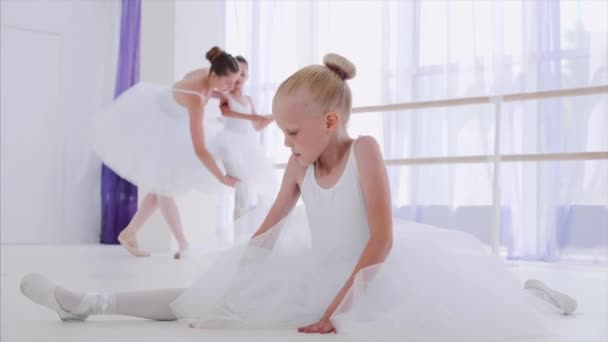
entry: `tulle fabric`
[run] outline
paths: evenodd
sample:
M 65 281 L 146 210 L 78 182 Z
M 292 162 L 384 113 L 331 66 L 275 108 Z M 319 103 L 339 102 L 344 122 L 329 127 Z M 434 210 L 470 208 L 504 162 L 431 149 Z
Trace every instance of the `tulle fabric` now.
M 532 337 L 545 335 L 544 320 L 538 308 L 539 301 L 523 291 L 521 285 L 499 258 L 489 255 L 483 245 L 475 238 L 468 234 L 405 221 L 394 220 L 394 247 L 385 262 L 361 270 L 356 276 L 352 287 L 332 317 L 332 321 L 339 333 L 362 335 L 381 331 L 419 339 L 446 338 Z M 238 245 L 219 256 L 215 264 L 209 269 L 171 305 L 176 316 L 190 320 L 191 324 L 200 328 L 258 328 L 262 329 L 295 328 L 313 323 L 319 320 L 354 268 L 358 258 L 327 257 L 327 253 L 318 253 L 318 249 L 331 246 L 335 241 L 311 242 L 307 217 L 303 208 L 297 207 L 288 217 L 262 235 Z
M 164 85 L 139 83 L 128 90 L 101 112 L 95 115 L 90 128 L 92 147 L 101 160 L 122 177 L 151 192 L 169 195 L 179 195 L 194 190 L 215 193 L 223 186 L 202 163 L 195 154 L 190 134 L 189 115 L 186 109 L 174 102 L 172 88 Z M 225 130 L 217 118 L 207 114 L 203 123 L 207 148 L 215 159 L 220 169 L 244 181 L 266 188 L 273 180 L 272 165 L 260 147 L 249 143 L 245 137 Z

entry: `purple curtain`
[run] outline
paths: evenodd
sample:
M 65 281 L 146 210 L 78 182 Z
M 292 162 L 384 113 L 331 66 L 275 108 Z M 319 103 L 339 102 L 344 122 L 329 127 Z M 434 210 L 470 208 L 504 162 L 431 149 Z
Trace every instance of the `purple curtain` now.
M 118 244 L 117 237 L 130 221 L 137 209 L 137 187 L 123 179 L 106 166 L 102 164 L 101 194 L 102 212 L 102 222 L 100 238 L 100 242 L 106 244 Z M 122 8 L 120 34 L 120 42 L 114 99 L 126 90 L 139 81 L 140 26 L 141 0 L 122 0 Z

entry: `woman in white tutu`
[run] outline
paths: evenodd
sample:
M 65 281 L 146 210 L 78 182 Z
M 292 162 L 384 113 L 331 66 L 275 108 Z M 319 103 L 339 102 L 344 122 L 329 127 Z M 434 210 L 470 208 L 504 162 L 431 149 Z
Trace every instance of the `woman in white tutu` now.
M 371 137 L 350 138 L 346 128 L 351 109 L 351 92 L 346 81 L 355 75 L 355 67 L 341 55 L 325 55 L 324 65 L 312 65 L 301 69 L 281 84 L 274 99 L 272 116 L 285 135 L 285 143 L 292 151 L 278 196 L 266 219 L 249 243 L 228 251 L 191 288 L 98 294 L 77 292 L 55 284 L 40 274 L 29 274 L 22 279 L 21 290 L 28 298 L 57 312 L 63 320 L 81 321 L 93 314 L 119 314 L 161 320 L 192 319 L 191 326 L 206 328 L 296 328 L 303 333 L 325 333 L 336 332 L 355 336 L 393 333 L 406 338 L 451 338 L 478 339 L 545 335 L 543 324 L 546 309 L 568 314 L 576 309 L 576 301 L 534 279 L 525 283 L 524 289 L 499 258 L 489 254 L 478 240 L 466 233 L 392 219 L 389 186 L 385 167 L 378 143 Z M 294 208 L 301 195 L 304 203 L 305 215 Z
M 118 236 L 119 242 L 132 254 L 139 257 L 150 255 L 138 245 L 137 234 L 154 211 L 159 208 L 178 244 L 179 250 L 174 256 L 179 259 L 188 249 L 188 243 L 183 231 L 179 211 L 173 197 L 194 189 L 210 192 L 219 192 L 223 184 L 232 187 L 242 178 L 247 180 L 256 179 L 255 168 L 240 167 L 232 164 L 250 161 L 248 146 L 232 146 L 228 136 L 204 115 L 204 108 L 214 91 L 222 93 L 229 91 L 239 77 L 239 67 L 235 57 L 214 46 L 205 56 L 211 64 L 209 68 L 194 70 L 172 86 L 140 83 L 129 89 L 103 111 L 95 116 L 92 137 L 93 148 L 103 161 L 118 174 L 149 193 L 144 198 L 138 210 L 128 225 Z

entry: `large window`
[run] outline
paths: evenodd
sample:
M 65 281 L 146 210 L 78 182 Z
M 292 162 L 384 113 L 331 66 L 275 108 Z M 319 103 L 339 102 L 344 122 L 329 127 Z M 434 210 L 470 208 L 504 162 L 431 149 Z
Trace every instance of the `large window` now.
M 349 58 L 358 68 L 357 76 L 351 83 L 355 106 L 371 105 L 484 95 L 492 95 L 608 84 L 608 2 L 591 0 L 555 1 L 411 1 L 227 1 L 227 47 L 244 54 L 252 61 L 250 91 L 262 111 L 269 112 L 273 94 L 280 82 L 297 69 L 311 63 L 320 63 L 325 52 L 337 52 Z M 494 106 L 485 105 L 399 112 L 354 114 L 349 124 L 352 135 L 367 134 L 377 137 L 386 159 L 419 157 L 492 154 L 494 147 Z M 608 162 L 588 162 L 567 163 L 522 163 L 509 165 L 502 180 L 504 204 L 511 213 L 512 230 L 539 233 L 527 241 L 538 241 L 558 225 L 553 219 L 564 206 L 597 205 L 608 210 Z M 606 96 L 587 96 L 507 104 L 501 121 L 502 153 L 549 153 L 595 151 L 608 151 L 608 108 Z M 452 210 L 459 207 L 491 205 L 491 164 L 389 167 L 394 206 L 442 206 Z M 285 162 L 289 154 L 278 129 L 272 128 L 263 134 L 264 144 L 276 162 Z M 517 255 L 542 255 L 545 248 L 534 243 Z

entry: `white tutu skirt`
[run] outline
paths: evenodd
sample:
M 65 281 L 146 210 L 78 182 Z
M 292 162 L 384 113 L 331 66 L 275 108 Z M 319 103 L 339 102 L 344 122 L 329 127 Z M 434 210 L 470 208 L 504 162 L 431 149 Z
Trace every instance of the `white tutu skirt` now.
M 223 185 L 211 173 L 196 156 L 192 143 L 190 133 L 188 111 L 174 101 L 170 86 L 140 83 L 129 89 L 102 111 L 94 116 L 91 129 L 91 141 L 93 149 L 105 164 L 122 177 L 148 191 L 168 195 L 178 195 L 194 190 L 209 192 L 219 191 Z M 272 165 L 259 146 L 248 143 L 245 137 L 226 131 L 217 119 L 206 115 L 203 123 L 207 148 L 215 159 L 219 167 L 231 175 L 251 184 L 270 184 L 273 179 Z
M 331 318 L 339 334 L 373 335 L 379 332 L 420 339 L 445 338 L 485 339 L 491 337 L 532 337 L 546 335 L 542 306 L 547 305 L 524 291 L 520 283 L 499 258 L 490 255 L 477 239 L 468 234 L 405 221 L 394 221 L 394 241 L 391 253 L 384 263 L 369 267 L 358 273 L 351 289 Z M 344 284 L 354 268 L 358 258 L 320 260 L 308 236 L 306 219 L 303 209 L 296 208 L 292 214 L 272 229 L 250 241 L 225 252 L 204 275 L 170 305 L 178 317 L 190 320 L 193 325 L 202 328 L 296 328 L 317 322 Z

